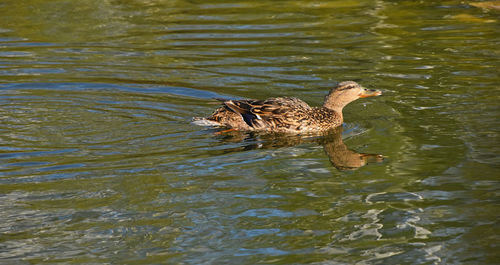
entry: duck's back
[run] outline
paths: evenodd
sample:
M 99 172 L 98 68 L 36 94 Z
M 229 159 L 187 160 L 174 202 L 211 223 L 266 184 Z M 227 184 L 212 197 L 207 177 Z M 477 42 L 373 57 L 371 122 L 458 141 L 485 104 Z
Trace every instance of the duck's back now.
M 222 100 L 223 106 L 215 110 L 211 117 L 194 119 L 197 124 L 206 125 L 216 125 L 229 127 L 237 130 L 288 133 L 312 133 L 325 131 L 338 126 L 341 124 L 340 117 L 335 111 L 322 107 L 311 107 L 305 102 L 297 98 L 291 97 L 278 97 L 262 100 L 255 100 L 251 99 L 239 100 Z
M 334 112 L 324 108 L 312 108 L 305 102 L 297 98 L 291 97 L 279 97 L 275 98 L 270 98 L 263 100 L 232 100 L 224 101 L 224 107 L 217 109 L 214 114 L 209 118 L 218 122 L 222 125 L 241 130 L 296 133 L 307 132 L 323 131 L 332 127 L 328 124 L 324 124 L 324 120 L 332 120 L 328 116 L 335 116 Z

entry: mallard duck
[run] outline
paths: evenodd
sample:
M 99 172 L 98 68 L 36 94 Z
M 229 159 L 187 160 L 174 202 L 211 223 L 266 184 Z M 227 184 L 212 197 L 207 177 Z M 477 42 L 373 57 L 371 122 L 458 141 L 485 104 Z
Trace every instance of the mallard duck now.
M 354 81 L 345 81 L 340 83 L 332 89 L 325 98 L 323 106 L 319 107 L 311 107 L 305 102 L 297 98 L 291 97 L 278 97 L 261 100 L 246 99 L 244 100 L 221 100 L 223 106 L 215 110 L 213 114 L 207 118 L 193 117 L 193 122 L 200 125 L 221 126 L 227 127 L 231 130 L 270 132 L 299 134 L 304 133 L 321 133 L 342 125 L 343 121 L 342 109 L 349 103 L 359 98 L 378 96 L 382 94 L 380 90 L 367 89 L 362 87 Z

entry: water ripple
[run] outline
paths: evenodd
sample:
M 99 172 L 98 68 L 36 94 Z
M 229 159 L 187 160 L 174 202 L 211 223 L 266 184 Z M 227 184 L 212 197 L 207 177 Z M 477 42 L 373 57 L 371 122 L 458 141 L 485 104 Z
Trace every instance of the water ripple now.
M 349 264 L 425 264 L 496 263 L 497 257 L 495 226 L 498 222 L 498 103 L 498 27 L 494 9 L 481 10 L 466 3 L 423 1 L 300 1 L 260 2 L 239 1 L 210 3 L 193 1 L 88 1 L 83 5 L 73 1 L 26 1 L 3 1 L 0 5 L 0 184 L 0 259 L 3 263 L 246 264 L 274 263 Z M 210 98 L 263 98 L 287 95 L 299 97 L 314 105 L 321 105 L 324 95 L 336 82 L 352 79 L 370 88 L 383 89 L 384 95 L 374 100 L 357 101 L 345 108 L 345 132 L 337 138 L 264 136 L 250 133 L 216 134 L 220 129 L 202 129 L 190 123 L 191 117 L 208 115 L 220 104 Z M 334 158 L 342 150 L 354 156 L 357 167 L 345 169 Z M 385 161 L 360 167 L 360 157 L 376 153 L 384 153 Z

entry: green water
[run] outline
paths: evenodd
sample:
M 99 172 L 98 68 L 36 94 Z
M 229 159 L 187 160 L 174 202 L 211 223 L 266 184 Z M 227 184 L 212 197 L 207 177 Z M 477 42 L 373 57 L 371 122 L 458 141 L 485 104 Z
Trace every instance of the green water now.
M 468 1 L 212 1 L 64 1 L 1 1 L 0 9 L 0 264 L 347 264 L 496 264 L 500 259 L 499 244 L 500 142 L 499 77 L 500 55 L 500 11 L 493 6 L 482 8 Z M 329 88 L 343 80 L 355 80 L 367 88 L 382 89 L 383 96 L 355 101 L 344 110 L 345 122 L 343 131 L 324 137 L 269 136 L 246 133 L 224 133 L 190 124 L 192 116 L 208 116 L 218 104 L 210 98 L 262 98 L 285 95 L 298 97 L 313 105 L 320 105 Z M 351 164 L 363 153 L 385 156 L 366 164 Z

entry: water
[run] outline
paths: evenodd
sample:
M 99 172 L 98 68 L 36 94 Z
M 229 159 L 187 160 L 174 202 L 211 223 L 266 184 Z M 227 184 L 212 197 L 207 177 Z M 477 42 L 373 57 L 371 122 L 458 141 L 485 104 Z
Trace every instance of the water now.
M 495 264 L 499 259 L 499 127 L 499 12 L 493 4 L 462 1 L 234 1 L 45 1 L 6 1 L 0 3 L 0 259 L 5 264 L 59 263 L 200 264 Z M 366 87 L 384 90 L 382 97 L 357 100 L 346 108 L 344 130 L 325 137 L 272 136 L 247 133 L 217 133 L 219 129 L 200 128 L 190 123 L 191 117 L 209 115 L 218 104 L 210 98 L 262 98 L 285 95 L 298 97 L 318 106 L 331 86 L 343 80 L 355 80 Z M 358 159 L 362 153 L 373 155 L 366 165 Z

